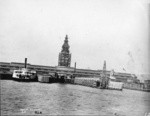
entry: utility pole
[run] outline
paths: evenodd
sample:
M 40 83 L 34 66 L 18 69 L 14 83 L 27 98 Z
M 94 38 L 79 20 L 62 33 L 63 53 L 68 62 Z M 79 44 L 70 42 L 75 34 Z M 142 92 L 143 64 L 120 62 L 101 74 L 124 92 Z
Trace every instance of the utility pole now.
M 100 84 L 102 89 L 108 88 L 107 87 L 108 81 L 106 73 L 106 61 L 104 61 L 103 69 L 102 74 L 102 78 L 101 76 L 102 80 L 101 78 L 101 84 Z

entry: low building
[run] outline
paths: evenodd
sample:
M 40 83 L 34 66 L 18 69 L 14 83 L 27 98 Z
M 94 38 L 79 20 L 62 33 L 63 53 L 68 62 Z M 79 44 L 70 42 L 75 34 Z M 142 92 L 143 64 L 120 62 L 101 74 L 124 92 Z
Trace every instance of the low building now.
M 99 70 L 83 69 L 77 69 L 79 68 L 75 69 L 74 67 L 58 66 L 49 66 L 37 65 L 33 65 L 28 63 L 27 66 L 27 68 L 34 70 L 38 71 L 37 72 L 37 73 L 42 74 L 46 74 L 58 72 L 73 74 L 79 77 L 100 77 L 100 74 L 104 73 L 103 72 L 103 70 Z M 1 75 L 3 73 L 7 73 L 12 74 L 13 70 L 20 69 L 18 68 L 23 68 L 25 67 L 24 63 L 13 62 L 9 63 L 4 62 L 0 62 L 0 71 Z M 114 75 L 118 81 L 123 82 L 127 82 L 128 79 L 132 78 L 131 74 L 129 73 L 124 73 L 114 72 Z M 110 72 L 112 72 L 107 70 L 105 72 L 108 78 L 110 76 Z

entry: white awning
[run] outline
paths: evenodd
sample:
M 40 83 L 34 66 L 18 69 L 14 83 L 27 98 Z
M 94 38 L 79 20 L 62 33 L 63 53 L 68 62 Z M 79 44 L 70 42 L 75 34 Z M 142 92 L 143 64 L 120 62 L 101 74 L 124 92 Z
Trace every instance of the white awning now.
M 117 79 L 113 76 L 108 77 L 111 79 Z

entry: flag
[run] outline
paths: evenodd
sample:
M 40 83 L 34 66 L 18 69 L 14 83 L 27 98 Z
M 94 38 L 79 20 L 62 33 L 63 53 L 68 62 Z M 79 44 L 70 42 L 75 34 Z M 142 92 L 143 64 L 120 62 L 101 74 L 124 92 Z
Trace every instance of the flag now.
M 124 68 L 122 69 L 125 71 L 126 71 Z

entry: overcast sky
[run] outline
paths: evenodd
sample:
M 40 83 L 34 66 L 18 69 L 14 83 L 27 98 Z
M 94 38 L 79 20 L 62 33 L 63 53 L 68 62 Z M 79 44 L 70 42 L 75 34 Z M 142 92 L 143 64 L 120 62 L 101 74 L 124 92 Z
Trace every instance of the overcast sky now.
M 74 66 L 74 62 L 77 62 L 77 68 L 102 69 L 104 61 L 106 59 L 107 69 L 109 70 L 114 69 L 115 71 L 136 73 L 148 73 L 150 64 L 149 62 L 150 56 L 149 50 L 150 40 L 149 31 L 150 24 L 149 20 L 150 18 L 149 11 L 150 9 L 149 0 L 0 0 L 0 62 L 24 62 L 24 58 L 27 57 L 30 64 L 44 65 L 51 66 L 58 66 L 58 55 L 60 51 L 66 35 L 67 34 L 69 38 L 70 51 L 72 55 L 71 66 Z

